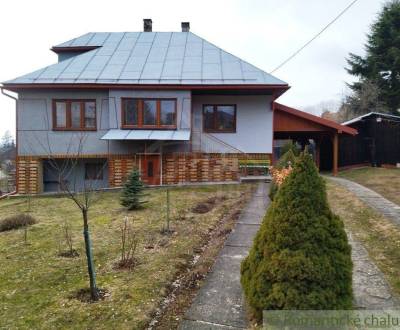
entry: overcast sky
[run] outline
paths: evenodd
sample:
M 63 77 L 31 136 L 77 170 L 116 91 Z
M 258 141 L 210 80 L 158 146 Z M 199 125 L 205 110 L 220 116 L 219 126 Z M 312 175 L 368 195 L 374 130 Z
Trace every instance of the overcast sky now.
M 349 4 L 352 0 L 235 0 L 231 1 L 211 0 L 192 1 L 162 0 L 157 1 L 145 0 L 141 1 L 115 0 L 110 1 L 98 0 L 71 0 L 65 1 L 43 0 L 13 0 L 2 2 L 0 13 L 0 81 L 5 81 L 56 62 L 56 55 L 48 49 L 52 46 L 88 32 L 107 31 L 142 31 L 142 18 L 153 18 L 153 31 L 180 31 L 180 21 L 191 21 L 191 31 L 231 53 L 269 72 L 278 65 L 318 32 L 342 10 Z M 376 0 L 359 0 L 351 9 L 293 60 L 275 73 L 277 77 L 289 83 L 291 89 L 278 100 L 293 107 L 305 108 L 323 102 L 340 99 L 345 91 L 345 83 L 353 79 L 343 70 L 346 64 L 345 59 L 349 52 L 363 54 L 366 35 L 384 1 Z M 15 131 L 15 104 L 9 99 L 0 94 L 0 137 L 6 130 Z

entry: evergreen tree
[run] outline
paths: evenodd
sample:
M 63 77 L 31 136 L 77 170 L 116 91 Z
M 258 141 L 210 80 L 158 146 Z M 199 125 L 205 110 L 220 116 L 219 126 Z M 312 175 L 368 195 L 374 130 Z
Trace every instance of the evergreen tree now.
M 138 170 L 133 170 L 128 177 L 127 181 L 124 185 L 121 197 L 121 204 L 126 207 L 130 210 L 139 209 L 145 201 L 141 201 L 144 196 L 143 191 L 145 187 L 144 187 L 143 183 L 140 178 L 140 174 Z
M 325 183 L 318 173 L 312 158 L 308 153 L 304 152 L 297 159 L 291 173 L 281 186 L 265 217 L 248 256 L 241 264 L 241 281 L 247 301 L 255 317 L 260 319 L 263 309 L 349 309 L 352 305 L 352 272 L 351 249 L 348 243 L 343 224 L 339 217 L 332 213 L 327 202 Z
M 366 45 L 366 53 L 365 57 L 359 56 L 351 53 L 347 63 L 351 66 L 346 70 L 351 74 L 357 76 L 360 80 L 350 86 L 354 92 L 360 94 L 366 83 L 372 84 L 376 84 L 379 90 L 379 100 L 386 108 L 381 107 L 379 111 L 386 110 L 394 114 L 399 114 L 400 104 L 400 0 L 393 0 L 385 4 L 376 21 L 372 26 Z M 376 109 L 368 109 L 368 111 L 376 111 Z

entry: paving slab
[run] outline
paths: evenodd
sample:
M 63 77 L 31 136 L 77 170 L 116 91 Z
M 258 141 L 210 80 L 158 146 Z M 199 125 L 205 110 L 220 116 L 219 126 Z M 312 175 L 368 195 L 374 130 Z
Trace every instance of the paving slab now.
M 190 329 L 246 329 L 248 323 L 246 317 L 244 306 L 244 300 L 240 282 L 240 266 L 241 262 L 247 255 L 255 235 L 258 229 L 269 203 L 268 197 L 269 183 L 259 183 L 255 192 L 239 218 L 240 222 L 237 223 L 234 229 L 227 239 L 203 285 L 194 300 L 190 308 L 186 313 L 179 329 L 183 330 Z
M 388 200 L 376 192 L 368 188 L 357 183 L 343 178 L 333 177 L 328 178 L 340 184 L 353 193 L 361 200 L 371 207 L 376 210 L 396 225 L 400 226 L 400 206 Z
M 384 275 L 369 257 L 367 251 L 361 243 L 355 240 L 349 231 L 347 231 L 349 242 L 352 247 L 353 273 L 353 284 L 354 302 L 355 308 L 360 309 L 374 310 L 395 309 L 399 306 L 399 300 L 391 294 L 391 289 L 384 276 Z

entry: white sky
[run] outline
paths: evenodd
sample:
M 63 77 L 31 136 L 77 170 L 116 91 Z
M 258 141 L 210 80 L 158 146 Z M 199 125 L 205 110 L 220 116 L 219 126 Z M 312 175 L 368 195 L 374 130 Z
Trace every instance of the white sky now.
M 0 82 L 22 75 L 56 62 L 58 57 L 48 49 L 52 46 L 88 32 L 109 31 L 142 31 L 142 18 L 153 18 L 153 31 L 180 31 L 180 21 L 190 21 L 192 31 L 212 43 L 268 72 L 278 65 L 312 37 L 350 3 L 350 0 L 234 0 L 230 1 L 214 0 L 181 1 L 175 0 L 142 1 L 122 0 L 71 0 L 65 1 L 43 0 L 14 0 L 2 2 L 0 12 Z M 290 106 L 302 108 L 328 101 L 340 99 L 345 89 L 345 83 L 353 79 L 343 70 L 346 65 L 345 59 L 350 51 L 361 55 L 364 51 L 364 46 L 369 28 L 383 4 L 384 0 L 359 0 L 350 10 L 293 60 L 274 74 L 288 83 L 293 87 L 278 100 Z M 15 106 L 13 101 L 0 94 L 0 138 L 7 129 L 14 134 L 15 128 Z

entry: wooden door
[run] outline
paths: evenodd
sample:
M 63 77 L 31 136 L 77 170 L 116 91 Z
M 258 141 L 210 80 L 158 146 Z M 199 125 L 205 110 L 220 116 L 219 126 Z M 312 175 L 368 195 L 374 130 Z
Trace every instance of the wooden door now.
M 141 175 L 142 181 L 149 185 L 160 185 L 160 155 L 142 155 L 141 158 Z

